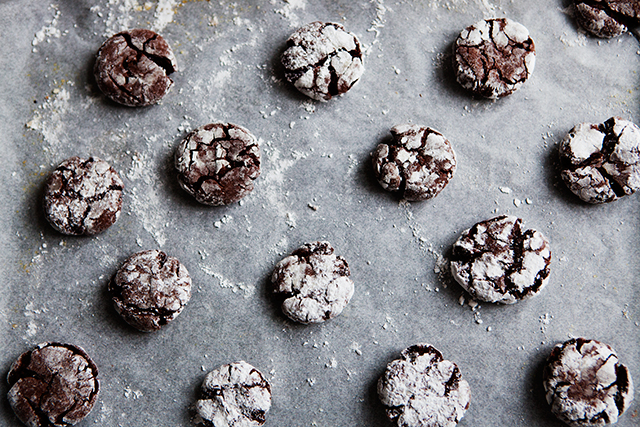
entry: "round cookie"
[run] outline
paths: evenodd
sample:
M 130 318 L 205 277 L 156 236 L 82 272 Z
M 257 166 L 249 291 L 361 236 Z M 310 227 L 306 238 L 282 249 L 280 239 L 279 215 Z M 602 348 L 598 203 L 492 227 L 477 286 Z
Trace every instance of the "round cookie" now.
M 389 143 L 380 143 L 372 154 L 374 172 L 379 183 L 386 190 L 399 193 L 403 198 L 412 201 L 426 200 L 434 197 L 440 193 L 452 177 L 456 169 L 456 157 L 449 141 L 439 132 L 430 128 L 411 124 L 396 125 L 391 130 L 393 140 Z
M 453 277 L 475 299 L 487 302 L 509 304 L 530 298 L 538 294 L 548 282 L 551 253 L 548 240 L 538 230 L 522 230 L 521 219 L 513 216 L 501 216 L 477 223 L 471 229 L 465 230 L 454 244 L 451 259 L 451 269 Z
M 147 250 L 135 254 L 127 259 L 110 282 L 108 287 L 116 310 L 130 325 L 141 331 L 147 332 L 158 330 L 178 316 L 187 304 L 191 296 L 192 281 L 186 268 L 176 259 L 159 250 Z
M 551 407 L 551 411 L 562 421 L 572 427 L 588 427 L 603 426 L 616 423 L 619 417 L 628 407 L 634 396 L 632 379 L 626 366 L 620 363 L 614 350 L 608 345 L 595 340 L 578 338 L 556 345 L 550 354 L 543 372 L 543 383 L 547 400 Z
M 359 40 L 354 34 L 347 32 L 342 25 L 334 23 L 313 22 L 302 27 L 292 34 L 287 41 L 287 48 L 281 57 L 281 61 L 285 69 L 285 77 L 291 83 L 302 93 L 314 99 L 321 101 L 327 101 L 333 97 L 347 92 L 359 79 L 364 72 L 363 57 Z
M 82 348 L 70 344 L 50 343 L 42 343 L 32 350 L 25 352 L 13 363 L 7 377 L 10 389 L 7 398 L 17 417 L 26 425 L 31 427 L 68 426 L 78 423 L 90 413 L 96 401 L 99 393 L 98 370 L 95 364 Z
M 238 201 L 250 193 L 254 187 L 253 181 L 260 175 L 260 150 L 256 138 L 245 128 L 237 125 L 224 123 L 213 123 L 200 127 L 189 133 L 179 145 L 175 154 L 175 166 L 178 172 L 178 179 L 181 187 L 195 198 L 200 203 L 214 206 L 231 204 Z
M 631 122 L 617 117 L 613 117 L 601 124 L 583 123 L 576 125 L 560 143 L 559 152 L 562 172 L 561 177 L 570 190 L 585 202 L 596 204 L 610 202 L 626 195 L 632 194 L 640 188 L 640 128 Z
M 44 205 L 45 217 L 52 226 L 61 233 L 71 235 L 92 235 L 102 232 L 114 224 L 119 217 L 122 205 L 122 195 L 124 184 L 115 170 L 105 161 L 95 157 L 85 159 L 75 156 L 62 162 L 47 178 L 44 191 Z
M 196 424 L 208 427 L 251 427 L 263 425 L 271 405 L 271 385 L 257 369 L 243 361 L 221 366 L 221 367 L 208 373 L 201 387 L 202 398 L 196 401 Z
M 378 395 L 385 408 L 388 418 L 400 427 L 454 427 L 461 420 L 470 404 L 470 389 L 468 383 L 462 379 L 459 369 L 455 363 L 444 359 L 441 353 L 430 344 L 418 344 L 401 351 L 402 358 L 395 360 L 388 364 L 385 372 L 379 379 L 377 387 Z
M 146 106 L 157 103 L 165 96 L 173 84 L 172 80 L 167 76 L 176 71 L 177 66 L 173 51 L 163 37 L 150 30 L 144 29 L 133 29 L 115 34 L 103 43 L 98 52 L 94 68 L 94 76 L 100 90 L 113 101 L 128 106 L 135 107 Z
M 456 72 L 457 81 L 466 89 L 476 94 L 487 98 L 496 99 L 509 95 L 519 88 L 529 77 L 534 70 L 535 62 L 535 45 L 529 34 L 528 30 L 522 25 L 507 18 L 496 18 L 480 21 L 462 31 L 455 42 L 454 47 L 454 68 Z
M 340 256 L 334 255 L 334 248 L 327 242 L 312 242 L 304 245 L 282 260 L 276 265 L 271 279 L 275 293 L 285 297 L 282 307 L 284 314 L 293 320 L 304 324 L 315 323 L 320 323 L 339 315 L 349 302 L 354 292 L 354 285 L 349 277 L 350 273 L 347 262 Z

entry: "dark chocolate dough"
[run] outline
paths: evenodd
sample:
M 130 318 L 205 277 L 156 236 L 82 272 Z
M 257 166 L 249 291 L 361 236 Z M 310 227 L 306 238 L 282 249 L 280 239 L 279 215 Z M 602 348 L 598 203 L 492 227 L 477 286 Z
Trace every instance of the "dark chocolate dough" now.
M 339 315 L 349 302 L 354 292 L 354 285 L 350 277 L 350 271 L 346 261 L 343 257 L 334 255 L 334 249 L 329 242 L 312 242 L 304 245 L 282 260 L 276 266 L 272 275 L 272 281 L 275 293 L 282 295 L 286 298 L 282 304 L 282 309 L 285 315 L 295 321 L 306 324 L 311 323 L 320 323 Z
M 582 123 L 575 126 L 561 142 L 559 148 L 560 161 L 562 170 L 561 174 L 562 178 L 571 191 L 584 201 L 589 203 L 596 204 L 610 202 L 627 195 L 631 195 L 640 188 L 640 128 L 631 122 L 617 117 L 613 117 L 601 124 Z
M 32 427 L 67 426 L 76 424 L 88 415 L 95 404 L 99 391 L 98 370 L 95 364 L 82 348 L 70 344 L 50 343 L 41 343 L 36 348 L 22 354 L 13 364 L 8 374 L 9 391 L 8 400 L 17 417 L 26 425 Z
M 616 353 L 610 346 L 599 341 L 577 338 L 555 346 L 550 355 L 543 371 L 543 383 L 547 400 L 551 407 L 551 411 L 562 421 L 572 427 L 590 427 L 603 426 L 616 423 L 619 417 L 628 407 L 633 398 L 633 384 L 628 368 L 619 362 Z
M 495 18 L 481 21 L 467 28 L 461 32 L 454 45 L 454 67 L 456 71 L 457 81 L 465 88 L 480 96 L 495 99 L 509 95 L 521 86 L 529 77 L 534 70 L 535 62 L 535 45 L 529 34 L 528 30 L 522 25 L 507 18 Z
M 203 126 L 189 133 L 179 145 L 175 154 L 175 166 L 178 172 L 178 179 L 181 187 L 201 203 L 214 206 L 231 204 L 238 201 L 250 193 L 254 187 L 254 181 L 260 174 L 260 151 L 256 138 L 246 129 L 238 125 L 223 123 L 215 123 Z
M 124 105 L 133 107 L 146 106 L 158 103 L 166 94 L 174 82 L 167 76 L 176 71 L 176 61 L 172 50 L 164 38 L 151 30 L 143 29 L 133 29 L 118 33 L 104 42 L 98 52 L 94 68 L 94 76 L 101 91 L 108 97 L 114 101 Z
M 102 232 L 115 223 L 121 212 L 123 183 L 116 171 L 106 161 L 93 157 L 86 159 L 71 157 L 60 164 L 49 176 L 46 181 L 44 193 L 44 209 L 46 218 L 53 227 L 62 233 L 70 235 L 91 235 Z
M 449 141 L 439 132 L 430 128 L 411 124 L 403 124 L 390 129 L 394 140 L 390 143 L 379 144 L 372 156 L 374 171 L 378 180 L 382 187 L 389 191 L 398 192 L 403 198 L 413 201 L 427 200 L 439 194 L 453 176 L 456 168 L 456 157 Z
M 196 403 L 196 424 L 208 427 L 256 427 L 264 424 L 271 404 L 271 386 L 259 370 L 244 361 L 240 361 L 219 367 L 208 373 L 201 387 L 201 397 Z
M 470 405 L 470 388 L 467 381 L 463 380 L 458 366 L 454 363 L 444 359 L 440 351 L 428 344 L 418 344 L 401 351 L 402 358 L 395 360 L 388 364 L 385 372 L 379 379 L 377 388 L 379 397 L 386 410 L 387 417 L 401 427 L 454 427 L 461 419 Z
M 477 223 L 471 229 L 464 231 L 454 244 L 451 261 L 451 268 L 454 279 L 473 297 L 481 301 L 507 304 L 511 304 L 537 295 L 547 284 L 550 272 L 549 268 L 551 257 L 551 253 L 548 240 L 537 230 L 522 230 L 521 219 L 511 216 L 500 216 L 495 218 Z
M 170 322 L 178 316 L 189 301 L 191 294 L 192 281 L 186 268 L 176 259 L 159 250 L 147 250 L 135 254 L 126 260 L 109 284 L 109 288 L 116 311 L 122 316 L 127 323 L 141 331 L 147 332 L 157 330 Z
M 282 56 L 281 61 L 285 69 L 285 78 L 301 92 L 314 99 L 321 101 L 327 101 L 333 97 L 347 92 L 359 79 L 364 72 L 363 57 L 359 40 L 354 34 L 347 32 L 341 24 L 333 23 L 313 22 L 302 27 L 292 34 L 287 41 L 287 48 Z

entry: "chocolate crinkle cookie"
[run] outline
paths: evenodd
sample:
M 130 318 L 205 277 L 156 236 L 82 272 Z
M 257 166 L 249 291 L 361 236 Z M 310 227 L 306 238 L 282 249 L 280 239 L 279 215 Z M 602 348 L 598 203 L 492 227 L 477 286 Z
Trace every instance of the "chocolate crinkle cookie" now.
M 302 93 L 314 99 L 321 101 L 327 101 L 333 97 L 347 92 L 359 79 L 364 71 L 362 51 L 359 40 L 354 34 L 347 32 L 342 25 L 335 23 L 312 22 L 294 32 L 287 41 L 287 48 L 281 57 L 281 61 L 285 69 L 285 77 L 291 83 Z
M 393 140 L 388 143 L 380 143 L 372 155 L 374 172 L 381 186 L 386 190 L 399 193 L 403 198 L 412 201 L 426 200 L 434 197 L 439 194 L 453 176 L 456 168 L 456 157 L 449 141 L 439 132 L 430 128 L 411 124 L 402 124 L 391 129 Z
M 574 0 L 575 16 L 579 25 L 591 34 L 600 38 L 610 38 L 618 36 L 627 31 L 629 25 L 640 25 L 640 0 Z
M 179 260 L 159 250 L 147 250 L 135 254 L 126 260 L 109 284 L 109 289 L 116 311 L 132 326 L 141 331 L 147 332 L 158 330 L 176 318 L 187 304 L 191 296 L 192 281 L 187 270 Z
M 277 264 L 271 278 L 273 285 L 274 292 L 285 297 L 282 307 L 284 314 L 293 320 L 304 324 L 315 323 L 320 323 L 339 315 L 350 301 L 354 292 L 354 285 L 351 279 L 348 265 L 344 257 L 334 255 L 334 248 L 327 242 L 313 242 L 304 245 L 282 260 Z
M 95 364 L 82 348 L 70 344 L 52 343 L 41 343 L 36 348 L 22 354 L 13 364 L 8 374 L 8 381 L 10 388 L 8 395 L 8 401 L 18 418 L 29 427 L 69 426 L 78 423 L 90 413 L 96 401 L 99 391 L 98 370 Z
M 115 223 L 120 214 L 122 203 L 123 182 L 116 171 L 104 160 L 93 157 L 86 159 L 75 156 L 62 162 L 47 178 L 44 191 L 44 208 L 46 219 L 57 230 L 64 234 L 73 235 L 91 235 L 99 233 L 105 230 Z
M 379 397 L 386 410 L 387 416 L 400 427 L 454 427 L 462 418 L 469 406 L 470 400 L 470 389 L 468 384 L 462 377 L 458 367 L 455 363 L 444 359 L 440 351 L 428 344 L 417 344 L 402 351 L 401 358 L 389 363 L 384 374 L 379 379 L 377 388 Z
M 519 88 L 530 76 L 534 69 L 535 63 L 535 45 L 529 34 L 528 30 L 522 25 L 507 18 L 496 18 L 481 21 L 463 30 L 458 37 L 454 45 L 454 64 L 457 80 L 464 88 L 476 94 L 487 98 L 496 99 L 509 95 Z
M 208 373 L 201 387 L 201 397 L 196 403 L 196 424 L 208 427 L 251 427 L 263 425 L 271 405 L 271 388 L 269 383 L 258 369 L 243 361 L 224 365 Z
M 179 145 L 175 154 L 175 166 L 178 172 L 178 179 L 181 187 L 195 198 L 200 203 L 214 206 L 231 204 L 238 201 L 250 193 L 254 187 L 254 181 L 260 174 L 260 150 L 256 138 L 245 128 L 237 125 L 224 123 L 214 123 L 200 127 L 189 133 Z
M 523 231 L 521 219 L 514 216 L 500 216 L 495 218 L 477 223 L 470 229 L 463 232 L 453 246 L 451 262 L 451 269 L 454 279 L 474 298 L 486 302 L 510 304 L 536 296 L 546 285 L 549 279 L 551 254 L 548 240 L 538 231 L 532 229 Z
M 640 128 L 631 122 L 617 117 L 613 117 L 601 124 L 582 123 L 575 126 L 562 141 L 559 147 L 559 152 L 562 170 L 561 174 L 562 178 L 569 189 L 585 202 L 596 204 L 610 202 L 626 195 L 632 194 L 640 188 Z
M 134 29 L 115 34 L 103 43 L 98 52 L 94 68 L 94 76 L 100 90 L 108 97 L 118 103 L 133 107 L 146 106 L 157 103 L 167 94 L 174 82 L 167 76 L 176 71 L 177 66 L 173 51 L 163 37 L 150 30 L 144 29 Z
M 610 346 L 599 341 L 577 338 L 555 346 L 550 355 L 543 371 L 543 383 L 546 395 L 546 399 L 551 406 L 551 411 L 562 421 L 572 427 L 588 427 L 603 426 L 616 423 L 619 417 L 629 406 L 634 397 L 633 383 L 628 368 L 619 362 L 616 353 Z

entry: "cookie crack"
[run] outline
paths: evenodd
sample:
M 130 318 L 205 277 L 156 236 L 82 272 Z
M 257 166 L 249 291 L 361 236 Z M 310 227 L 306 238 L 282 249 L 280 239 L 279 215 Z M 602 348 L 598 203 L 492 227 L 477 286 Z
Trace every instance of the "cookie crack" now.
M 126 33 L 119 34 L 123 37 L 128 47 L 135 51 L 137 55 L 137 62 L 139 62 L 141 57 L 144 56 L 151 60 L 156 65 L 164 70 L 165 75 L 168 75 L 174 72 L 175 70 L 172 63 L 170 59 L 156 54 L 150 53 L 147 49 L 148 44 L 158 38 L 158 34 L 155 34 L 150 38 L 146 40 L 143 44 L 143 49 L 139 49 L 133 42 L 130 34 Z M 130 70 L 123 66 L 123 68 L 130 72 Z

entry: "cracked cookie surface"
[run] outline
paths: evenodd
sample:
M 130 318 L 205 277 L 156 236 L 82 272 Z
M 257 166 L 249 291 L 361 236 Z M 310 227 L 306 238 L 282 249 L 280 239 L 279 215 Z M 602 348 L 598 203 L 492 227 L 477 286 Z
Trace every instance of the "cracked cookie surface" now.
M 147 332 L 158 330 L 176 318 L 187 304 L 191 296 L 192 281 L 186 268 L 176 259 L 159 250 L 147 250 L 135 254 L 126 260 L 109 284 L 109 289 L 116 311 L 132 326 L 141 331 Z
M 115 34 L 103 43 L 98 52 L 94 68 L 94 76 L 100 90 L 108 97 L 118 103 L 133 107 L 146 106 L 157 103 L 167 94 L 174 82 L 167 76 L 176 71 L 177 67 L 175 57 L 171 48 L 164 38 L 151 30 L 143 29 L 133 29 Z
M 616 423 L 619 417 L 628 407 L 634 396 L 633 383 L 627 367 L 620 363 L 615 352 L 610 346 L 599 341 L 577 338 L 555 346 L 550 355 L 543 371 L 543 383 L 547 401 L 551 406 L 551 411 L 562 421 L 572 427 L 582 427 L 603 426 Z
M 385 408 L 388 418 L 400 427 L 453 427 L 461 420 L 469 406 L 470 400 L 470 389 L 468 384 L 462 377 L 458 367 L 455 363 L 444 359 L 440 351 L 428 344 L 418 344 L 401 351 L 402 358 L 395 360 L 388 364 L 385 372 L 379 379 L 377 387 L 378 395 Z
M 486 302 L 510 304 L 536 296 L 546 285 L 549 279 L 551 254 L 548 240 L 537 230 L 522 230 L 521 219 L 513 216 L 500 216 L 495 218 L 477 223 L 470 229 L 463 232 L 453 246 L 451 261 L 451 269 L 454 279 L 474 298 Z
M 631 195 L 640 188 L 640 128 L 631 122 L 617 117 L 613 117 L 601 124 L 583 123 L 576 125 L 560 143 L 559 152 L 562 171 L 561 177 L 570 190 L 585 202 L 596 204 L 611 202 L 626 195 Z
M 334 248 L 327 242 L 312 242 L 304 245 L 282 260 L 276 265 L 271 278 L 274 292 L 285 297 L 282 307 L 284 314 L 291 319 L 304 324 L 313 323 L 320 323 L 339 315 L 350 301 L 354 291 L 354 285 L 349 277 L 350 273 L 348 265 L 345 259 L 334 254 Z
M 530 76 L 535 66 L 535 45 L 529 34 L 528 30 L 522 25 L 507 18 L 496 18 L 481 21 L 463 30 L 458 37 L 454 45 L 454 64 L 457 80 L 464 88 L 478 95 L 488 98 L 495 99 L 509 95 L 519 88 Z
M 411 124 L 402 124 L 392 128 L 391 133 L 393 138 L 392 142 L 379 144 L 372 155 L 372 160 L 375 174 L 381 186 L 386 190 L 399 193 L 403 198 L 412 201 L 426 200 L 434 197 L 439 194 L 453 176 L 456 168 L 456 157 L 449 141 L 439 132 L 430 128 Z
M 347 92 L 359 79 L 364 72 L 363 59 L 360 43 L 358 39 L 354 34 L 347 32 L 341 24 L 333 23 L 313 22 L 302 27 L 292 34 L 287 41 L 287 48 L 281 57 L 281 61 L 285 69 L 285 77 L 291 83 L 302 93 L 314 99 L 321 101 L 327 101 L 333 97 Z
M 238 201 L 250 193 L 254 187 L 254 181 L 260 174 L 260 150 L 256 138 L 246 129 L 237 125 L 225 123 L 213 123 L 201 127 L 189 133 L 179 145 L 175 154 L 175 166 L 178 172 L 178 179 L 181 187 L 195 198 L 199 202 L 211 206 L 227 205 Z
M 119 217 L 122 205 L 122 195 L 124 184 L 115 170 L 108 163 L 101 159 L 93 157 L 86 159 L 75 156 L 62 162 L 47 178 L 44 191 L 44 208 L 46 219 L 57 230 L 64 234 L 73 235 L 92 235 L 102 232 L 114 224 Z
M 67 426 L 76 424 L 88 415 L 95 404 L 99 391 L 98 370 L 95 364 L 82 348 L 70 344 L 52 343 L 41 343 L 34 349 L 24 353 L 14 362 L 8 374 L 9 391 L 8 400 L 17 417 L 26 425 L 30 427 Z
M 206 375 L 201 387 L 201 398 L 196 403 L 196 424 L 208 427 L 252 427 L 264 425 L 266 419 L 266 415 L 271 405 L 271 386 L 259 370 L 244 361 L 224 365 Z

